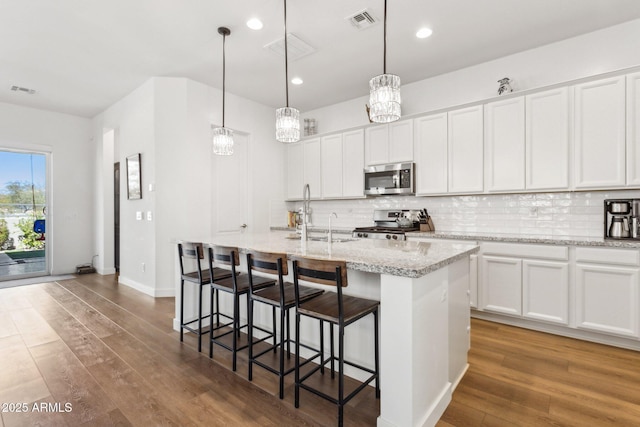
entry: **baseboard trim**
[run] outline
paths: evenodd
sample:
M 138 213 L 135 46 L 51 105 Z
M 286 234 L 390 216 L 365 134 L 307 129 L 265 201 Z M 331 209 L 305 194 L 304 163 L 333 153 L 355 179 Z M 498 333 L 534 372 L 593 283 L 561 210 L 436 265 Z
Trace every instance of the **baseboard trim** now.
M 118 283 L 129 287 L 145 294 L 151 296 L 155 298 L 162 297 L 175 297 L 175 289 L 171 288 L 167 289 L 156 289 L 142 284 L 124 276 L 118 276 Z

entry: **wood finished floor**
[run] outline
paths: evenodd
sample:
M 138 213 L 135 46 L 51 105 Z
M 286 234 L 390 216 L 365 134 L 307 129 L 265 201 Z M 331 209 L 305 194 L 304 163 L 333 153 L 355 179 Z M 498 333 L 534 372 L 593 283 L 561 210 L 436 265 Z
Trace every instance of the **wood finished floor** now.
M 277 398 L 277 377 L 259 368 L 254 369 L 254 382 L 246 381 L 246 352 L 240 355 L 238 373 L 231 372 L 228 352 L 219 349 L 212 360 L 195 350 L 195 339 L 188 337 L 183 345 L 172 328 L 174 298 L 152 298 L 116 283 L 113 276 L 85 275 L 76 279 L 0 290 L 0 403 L 28 403 L 28 413 L 1 412 L 0 426 L 128 426 L 190 425 L 329 426 L 336 424 L 336 411 L 334 406 L 302 390 L 300 410 L 293 407 L 293 388 L 288 378 L 284 401 Z M 640 353 L 521 329 L 473 319 L 472 324 L 472 348 L 469 354 L 470 368 L 454 394 L 452 401 L 438 426 L 636 426 L 640 425 Z M 380 409 L 371 389 L 352 399 L 345 413 L 347 426 L 374 426 Z M 72 412 L 33 412 L 33 403 L 72 403 Z

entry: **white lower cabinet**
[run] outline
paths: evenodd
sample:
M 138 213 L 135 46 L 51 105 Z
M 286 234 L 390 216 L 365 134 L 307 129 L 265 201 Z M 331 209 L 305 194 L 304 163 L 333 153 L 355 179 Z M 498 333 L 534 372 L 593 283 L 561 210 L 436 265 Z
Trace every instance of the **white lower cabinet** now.
M 482 277 L 482 300 L 481 309 L 491 311 L 518 316 L 522 314 L 522 260 L 518 259 L 496 256 L 487 255 L 482 257 L 481 265 Z
M 522 272 L 523 304 L 523 317 L 567 325 L 569 321 L 569 300 L 569 267 L 568 262 L 533 260 L 523 260 Z
M 481 294 L 480 309 L 484 311 L 493 312 L 565 325 L 569 324 L 569 262 L 568 247 L 560 246 L 499 243 L 488 242 L 481 244 L 481 282 L 479 286 Z
M 575 303 L 576 317 L 576 324 L 578 328 L 637 338 L 640 337 L 640 298 L 639 289 L 640 285 L 639 250 L 577 248 L 576 254 L 576 299 Z

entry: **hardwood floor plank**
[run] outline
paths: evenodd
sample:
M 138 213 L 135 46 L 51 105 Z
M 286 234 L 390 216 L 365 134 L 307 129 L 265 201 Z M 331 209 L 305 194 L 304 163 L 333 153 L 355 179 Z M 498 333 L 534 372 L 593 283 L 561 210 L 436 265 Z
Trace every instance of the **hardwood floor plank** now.
M 56 341 L 60 339 L 54 330 L 49 326 L 35 309 L 31 307 L 22 309 L 12 310 L 10 313 L 12 319 L 23 339 L 27 347 L 35 346 L 50 342 Z
M 64 406 L 67 403 L 71 405 L 71 409 L 65 418 L 70 424 L 76 425 L 88 422 L 115 409 L 116 405 L 111 401 L 82 364 L 65 344 L 62 340 L 29 348 L 41 374 L 46 382 L 54 401 Z
M 14 412 L 2 414 L 5 421 L 5 427 L 22 427 L 26 426 L 35 427 L 68 427 L 72 425 L 67 422 L 67 413 L 55 411 L 55 410 L 50 411 L 48 405 L 57 403 L 53 397 L 49 396 L 45 398 L 29 404 L 27 412 L 22 412 L 18 413 Z
M 91 427 L 95 426 L 106 427 L 129 427 L 134 425 L 129 421 L 119 409 L 116 409 L 109 412 L 94 420 L 88 422 L 84 424 L 84 426 Z

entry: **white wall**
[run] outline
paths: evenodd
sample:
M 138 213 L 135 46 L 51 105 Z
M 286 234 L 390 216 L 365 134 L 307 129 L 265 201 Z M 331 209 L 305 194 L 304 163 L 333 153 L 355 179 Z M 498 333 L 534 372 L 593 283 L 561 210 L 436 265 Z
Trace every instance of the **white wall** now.
M 120 161 L 122 171 L 120 281 L 150 295 L 159 296 L 174 295 L 175 286 L 175 240 L 206 237 L 212 233 L 213 215 L 216 211 L 225 209 L 224 200 L 215 200 L 212 179 L 215 162 L 211 145 L 211 124 L 219 124 L 221 119 L 221 91 L 184 78 L 152 78 L 131 94 L 94 119 L 94 135 L 102 141 L 96 148 L 101 167 L 95 174 L 103 179 L 98 185 L 106 187 L 111 171 L 106 171 L 109 162 L 105 160 L 103 135 L 104 129 L 116 129 L 116 145 L 120 155 L 113 158 Z M 274 136 L 274 113 L 273 109 L 227 93 L 225 126 L 249 134 L 248 182 L 249 230 L 256 232 L 267 231 L 269 227 L 269 207 L 273 200 L 281 202 L 284 197 L 284 146 L 276 142 Z M 143 198 L 139 200 L 126 200 L 125 172 L 126 156 L 137 152 L 142 153 L 142 176 Z M 110 216 L 108 199 L 112 193 L 105 191 L 102 216 L 113 224 L 113 215 Z M 105 238 L 96 245 L 106 251 L 110 236 L 105 232 Z M 145 219 L 141 221 L 134 219 L 137 210 L 145 213 Z M 150 211 L 154 219 L 147 221 L 146 215 Z M 151 183 L 155 191 L 148 190 Z
M 73 273 L 77 265 L 90 263 L 94 254 L 93 231 L 95 224 L 93 219 L 94 187 L 93 163 L 92 161 L 93 145 L 91 141 L 90 120 L 80 117 L 0 103 L 0 148 L 43 152 L 50 153 L 51 165 L 48 200 L 47 250 L 51 255 L 51 274 L 60 274 Z

